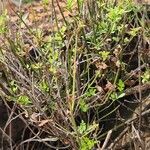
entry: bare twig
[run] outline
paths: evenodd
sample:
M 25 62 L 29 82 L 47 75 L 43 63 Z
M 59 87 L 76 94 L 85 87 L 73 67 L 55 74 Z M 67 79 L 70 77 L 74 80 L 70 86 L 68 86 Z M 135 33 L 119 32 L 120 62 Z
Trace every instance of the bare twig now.
M 119 136 L 115 139 L 113 143 L 112 142 L 108 148 L 108 150 L 112 150 L 114 147 L 118 142 L 125 134 L 128 130 L 128 127 L 124 129 Z
M 112 130 L 108 131 L 106 138 L 101 149 L 101 150 L 105 150 L 106 147 L 110 139 L 112 132 Z

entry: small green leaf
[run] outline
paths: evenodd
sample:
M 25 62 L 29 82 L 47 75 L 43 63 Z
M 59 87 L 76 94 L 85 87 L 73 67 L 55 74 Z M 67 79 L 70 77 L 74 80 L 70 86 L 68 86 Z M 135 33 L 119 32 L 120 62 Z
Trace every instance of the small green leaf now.
M 68 10 L 71 10 L 73 6 L 74 2 L 74 0 L 67 0 L 67 6 L 66 6 Z
M 110 53 L 111 52 L 106 51 L 102 51 L 98 53 L 101 55 L 101 56 L 103 60 L 103 61 L 107 60 Z
M 88 106 L 83 98 L 82 100 L 81 98 L 79 105 L 82 112 L 87 112 L 88 110 Z
M 47 82 L 43 80 L 41 81 L 43 82 L 40 82 L 39 86 L 42 91 L 47 92 L 49 91 L 49 87 Z
M 21 97 L 20 95 L 17 101 L 19 104 L 23 105 L 27 105 L 31 104 L 31 102 L 29 98 L 27 97 L 29 96 L 23 95 Z
M 0 16 L 0 34 L 2 34 L 6 32 L 7 30 L 7 23 L 8 17 L 6 9 L 4 12 L 3 10 L 3 12 Z
M 80 8 L 83 4 L 84 0 L 78 0 L 78 1 Z
M 94 96 L 96 92 L 96 88 L 91 88 L 93 87 L 89 88 L 87 92 L 86 91 L 86 96 L 89 97 Z
M 122 92 L 118 94 L 115 92 L 114 92 L 110 95 L 110 99 L 114 101 L 115 101 L 125 96 L 125 93 Z
M 18 89 L 18 87 L 14 80 L 13 79 L 10 83 L 12 91 L 15 93 Z
M 78 126 L 78 131 L 81 135 L 85 132 L 87 128 L 86 123 L 82 120 L 80 124 L 80 126 Z
M 125 86 L 124 82 L 120 79 L 119 80 L 119 81 L 117 85 L 117 88 L 120 92 L 124 90 Z
M 31 68 L 36 70 L 41 69 L 43 64 L 41 63 L 36 63 L 34 64 L 33 65 L 32 63 Z
M 142 76 L 141 75 L 142 81 L 142 83 L 146 83 L 150 82 L 150 70 L 146 70 Z
M 49 4 L 49 0 L 42 0 L 42 2 L 44 5 L 48 5 Z
M 118 99 L 124 97 L 125 95 L 125 93 L 120 93 L 122 94 L 118 95 Z
M 141 32 L 141 27 L 136 27 L 138 28 L 132 28 L 131 31 L 128 32 L 130 35 L 134 37 L 135 36 L 139 33 L 140 30 Z
M 114 92 L 110 95 L 110 99 L 114 101 L 117 100 L 117 96 L 118 97 L 116 92 Z
M 97 142 L 94 140 L 87 137 L 82 137 L 81 139 L 80 150 L 92 150 L 92 149 Z

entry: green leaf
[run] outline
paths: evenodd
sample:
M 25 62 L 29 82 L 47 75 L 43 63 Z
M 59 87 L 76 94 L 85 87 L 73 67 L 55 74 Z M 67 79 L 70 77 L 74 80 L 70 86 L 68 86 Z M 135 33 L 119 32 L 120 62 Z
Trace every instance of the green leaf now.
M 24 105 L 28 105 L 32 103 L 28 97 L 29 96 L 23 95 L 21 97 L 20 95 L 17 101 L 19 104 Z
M 118 97 L 116 92 L 114 92 L 110 95 L 110 99 L 114 101 L 117 100 L 117 96 Z
M 48 5 L 49 4 L 49 0 L 42 0 L 42 2 L 44 5 Z
M 6 25 L 8 18 L 7 11 L 4 11 L 0 16 L 0 34 L 2 34 L 6 32 L 7 30 L 7 23 Z
M 102 51 L 98 53 L 101 55 L 101 56 L 103 60 L 103 61 L 107 60 L 110 53 L 111 52 L 106 51 Z
M 86 96 L 89 97 L 93 96 L 93 94 L 94 96 L 96 92 L 96 88 L 91 88 L 93 87 L 89 88 L 87 92 L 86 91 Z
M 80 8 L 83 4 L 84 0 L 78 0 L 78 1 Z
M 135 36 L 139 33 L 140 30 L 141 32 L 141 27 L 136 27 L 138 28 L 132 28 L 131 31 L 128 32 L 130 35 L 134 37 Z
M 142 83 L 146 83 L 150 82 L 150 70 L 146 70 L 142 76 L 141 75 L 142 81 Z
M 13 79 L 10 83 L 12 91 L 15 93 L 18 89 L 18 87 L 14 80 Z
M 118 6 L 118 7 L 111 8 L 107 11 L 109 11 L 107 15 L 107 17 L 109 21 L 114 23 L 115 22 L 119 22 L 123 16 L 123 15 L 125 12 L 126 11 L 122 8 Z
M 73 6 L 74 2 L 74 0 L 67 0 L 67 6 L 66 6 L 68 10 L 71 10 Z
M 82 137 L 81 139 L 80 150 L 92 150 L 92 149 L 97 142 L 94 140 L 87 137 Z
M 114 101 L 119 99 L 125 96 L 125 93 L 122 92 L 118 94 L 115 92 L 114 92 L 110 95 L 110 99 Z
M 122 93 L 118 95 L 118 99 L 124 97 L 125 95 L 125 93 Z
M 117 85 L 117 88 L 120 92 L 124 90 L 125 86 L 124 82 L 120 79 L 119 80 L 119 81 Z
M 84 99 L 80 99 L 80 101 L 79 105 L 82 112 L 87 112 L 88 110 L 88 106 L 85 101 Z
M 80 126 L 78 126 L 78 131 L 81 135 L 82 134 L 86 131 L 87 127 L 86 123 L 82 120 L 80 124 Z
M 41 81 L 43 82 L 40 82 L 39 86 L 42 91 L 47 92 L 49 91 L 49 87 L 47 82 L 43 80 Z

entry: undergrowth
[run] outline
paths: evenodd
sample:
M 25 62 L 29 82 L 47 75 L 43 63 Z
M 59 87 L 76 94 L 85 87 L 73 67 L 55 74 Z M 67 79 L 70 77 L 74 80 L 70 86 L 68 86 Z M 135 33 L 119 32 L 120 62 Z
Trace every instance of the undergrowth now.
M 64 12 L 60 6 L 59 10 L 63 18 L 63 26 L 59 25 L 55 8 L 53 7 L 53 15 L 57 29 L 51 32 L 45 40 L 43 30 L 28 28 L 24 21 L 21 13 L 17 13 L 20 20 L 16 34 L 13 33 L 10 27 L 9 17 L 5 11 L 0 17 L 1 51 L 0 57 L 1 67 L 1 77 L 3 81 L 0 86 L 2 90 L 0 95 L 5 102 L 10 101 L 16 104 L 26 121 L 26 128 L 32 132 L 32 136 L 17 144 L 13 148 L 27 147 L 34 141 L 43 143 L 52 149 L 71 149 L 90 150 L 94 148 L 104 149 L 110 142 L 108 137 L 113 131 L 125 126 L 127 121 L 128 111 L 121 114 L 120 109 L 125 106 L 124 100 L 130 101 L 130 104 L 135 105 L 132 101 L 135 93 L 137 93 L 137 99 L 136 104 L 142 105 L 142 90 L 147 91 L 150 86 L 150 73 L 149 64 L 150 60 L 149 43 L 150 33 L 149 20 L 149 16 L 147 8 L 141 5 L 136 5 L 130 1 L 126 0 L 116 3 L 112 1 L 99 0 L 91 1 L 77 0 L 77 2 L 71 0 L 67 0 L 65 9 L 72 14 L 67 18 L 63 17 Z M 28 36 L 33 38 L 31 42 L 32 48 L 27 51 L 25 48 L 25 40 L 24 34 L 20 28 L 21 24 L 25 24 Z M 49 7 L 48 1 L 43 1 L 44 8 Z M 130 108 L 126 105 L 125 109 L 134 113 L 134 109 Z M 142 118 L 142 109 L 137 117 Z M 57 7 L 60 2 L 56 0 Z M 54 0 L 50 5 L 54 6 Z M 37 130 L 30 129 L 29 126 Z M 133 119 L 128 125 L 132 124 Z M 140 118 L 138 124 L 141 124 Z M 147 97 L 150 95 L 146 92 Z

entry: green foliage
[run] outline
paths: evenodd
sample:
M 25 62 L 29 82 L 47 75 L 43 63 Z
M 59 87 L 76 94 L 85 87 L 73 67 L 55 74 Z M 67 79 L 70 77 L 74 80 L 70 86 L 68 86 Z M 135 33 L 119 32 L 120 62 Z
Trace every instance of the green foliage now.
M 82 134 L 87 130 L 87 126 L 85 122 L 82 120 L 79 127 L 78 126 L 78 131 L 81 135 Z
M 117 90 L 118 88 L 119 92 L 122 92 L 124 90 L 125 86 L 124 82 L 120 79 L 119 80 L 117 86 Z
M 67 0 L 67 3 L 66 8 L 69 10 L 71 10 L 74 4 L 74 0 Z
M 97 142 L 93 139 L 90 139 L 87 135 L 93 131 L 98 127 L 98 124 L 93 123 L 93 124 L 88 126 L 83 120 L 82 120 L 80 124 L 80 126 L 78 126 L 78 131 L 81 136 L 80 139 L 80 150 L 91 150 Z
M 18 89 L 18 87 L 14 80 L 13 79 L 10 83 L 12 92 L 16 93 Z
M 50 69 L 51 72 L 55 74 L 57 71 L 57 69 L 60 64 L 59 60 L 58 62 L 58 58 L 59 54 L 58 51 L 51 51 L 51 52 L 48 56 L 49 62 L 51 66 Z
M 85 137 L 86 136 L 90 133 L 97 129 L 99 125 L 100 124 L 96 124 L 94 121 L 93 123 L 89 125 L 90 124 L 87 124 L 82 120 L 80 124 L 81 125 L 77 127 L 79 134 L 80 132 L 81 137 Z
M 84 0 L 77 0 L 78 3 L 81 8 L 82 4 L 83 6 Z
M 109 21 L 113 23 L 119 23 L 119 22 L 122 18 L 126 11 L 125 10 L 125 9 L 119 6 L 115 6 L 114 8 L 109 8 L 108 10 L 108 14 L 106 16 L 108 20 Z
M 89 108 L 88 104 L 86 102 L 87 97 L 90 97 L 95 95 L 96 93 L 96 88 L 92 87 L 89 87 L 85 93 L 85 96 L 84 94 L 83 98 L 80 99 L 80 103 L 79 104 L 80 110 L 83 112 L 87 112 Z
M 95 95 L 96 91 L 96 88 L 91 87 L 89 88 L 88 88 L 87 92 L 85 94 L 86 97 L 90 97 Z
M 31 68 L 35 70 L 38 70 L 42 68 L 43 64 L 41 63 L 35 63 L 31 64 Z M 29 65 L 26 67 L 30 67 Z
M 131 35 L 133 37 L 137 35 L 141 30 L 141 27 L 136 27 L 138 28 L 133 28 L 128 32 L 130 36 Z
M 110 95 L 110 99 L 113 101 L 115 101 L 125 96 L 125 93 L 118 93 L 114 92 Z
M 81 98 L 80 101 L 79 105 L 82 112 L 87 112 L 89 107 L 88 106 L 85 101 L 86 100 Z
M 42 0 L 42 2 L 44 5 L 48 5 L 49 4 L 49 0 Z
M 49 86 L 47 82 L 48 81 L 42 80 L 39 84 L 40 89 L 45 92 L 48 92 L 49 90 Z
M 142 79 L 142 83 L 146 83 L 150 82 L 150 70 L 146 70 L 142 76 L 141 75 Z
M 119 92 L 118 93 L 116 92 L 112 92 L 110 96 L 110 99 L 114 101 L 119 99 L 125 96 L 124 89 L 125 89 L 125 85 L 123 81 L 120 79 L 119 80 L 117 84 L 117 88 Z
M 29 98 L 29 97 L 25 95 L 21 95 L 20 97 L 19 95 L 18 101 L 17 99 L 18 104 L 27 106 L 28 105 L 32 104 L 32 103 Z
M 0 16 L 0 34 L 3 34 L 7 32 L 7 23 L 6 25 L 8 18 L 7 11 L 6 10 L 4 11 L 3 12 Z
M 106 51 L 102 51 L 98 53 L 101 55 L 103 61 L 106 61 L 107 60 L 110 53 L 111 52 Z
M 43 31 L 40 29 L 34 29 L 33 32 L 35 35 L 37 41 L 35 42 L 40 42 L 40 40 L 42 40 L 43 35 Z
M 81 143 L 80 150 L 92 150 L 92 149 L 97 142 L 94 140 L 87 137 L 82 137 L 81 139 Z

